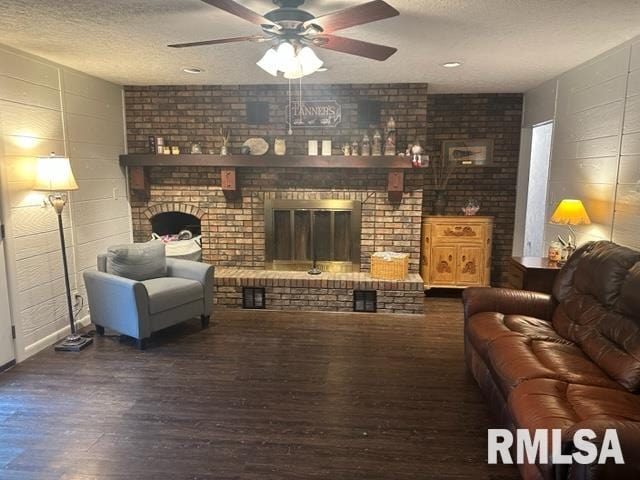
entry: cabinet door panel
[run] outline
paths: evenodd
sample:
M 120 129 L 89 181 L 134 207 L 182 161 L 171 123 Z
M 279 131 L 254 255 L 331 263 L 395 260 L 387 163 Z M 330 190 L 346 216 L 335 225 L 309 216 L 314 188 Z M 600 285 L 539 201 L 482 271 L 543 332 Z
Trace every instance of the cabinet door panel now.
M 459 246 L 457 250 L 458 255 L 457 262 L 457 283 L 463 285 L 479 285 L 482 283 L 483 259 L 483 249 L 480 247 L 475 247 Z
M 456 247 L 452 246 L 437 246 L 432 248 L 431 281 L 431 283 L 436 285 L 443 284 L 454 284 L 456 277 Z

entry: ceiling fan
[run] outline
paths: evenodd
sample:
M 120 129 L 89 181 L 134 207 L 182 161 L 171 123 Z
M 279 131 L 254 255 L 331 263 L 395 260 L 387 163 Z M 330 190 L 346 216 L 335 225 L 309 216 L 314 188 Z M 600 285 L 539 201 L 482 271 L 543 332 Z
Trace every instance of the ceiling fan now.
M 305 0 L 272 0 L 279 7 L 262 16 L 233 0 L 201 0 L 206 3 L 258 25 L 262 28 L 263 34 L 167 45 L 172 48 L 180 48 L 248 41 L 261 42 L 273 42 L 277 48 L 271 48 L 257 64 L 275 76 L 278 70 L 284 72 L 286 78 L 299 78 L 316 70 L 323 64 L 309 47 L 313 46 L 376 60 L 384 61 L 396 52 L 396 48 L 334 35 L 332 32 L 400 15 L 397 10 L 382 0 L 376 0 L 317 17 L 306 11 L 299 9 Z

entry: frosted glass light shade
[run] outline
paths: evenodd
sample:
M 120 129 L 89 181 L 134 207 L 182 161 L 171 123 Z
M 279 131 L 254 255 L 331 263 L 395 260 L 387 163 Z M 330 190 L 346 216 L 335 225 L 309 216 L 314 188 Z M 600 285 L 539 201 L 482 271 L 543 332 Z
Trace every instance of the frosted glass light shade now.
M 277 49 L 277 59 L 278 69 L 282 72 L 288 72 L 295 68 L 296 55 L 294 46 L 290 43 L 285 41 L 280 44 Z
M 591 223 L 590 219 L 581 200 L 571 199 L 564 199 L 557 206 L 549 222 L 553 224 L 574 225 L 587 225 Z
M 75 190 L 79 188 L 74 177 L 69 160 L 69 158 L 53 156 L 45 157 L 38 157 L 36 167 L 36 180 L 34 190 L 59 192 Z
M 284 72 L 283 77 L 289 79 L 296 79 L 300 78 L 304 76 L 303 68 L 297 56 L 292 63 L 291 61 L 289 66 L 289 70 Z
M 273 76 L 277 76 L 278 70 L 278 56 L 276 50 L 273 48 L 269 48 L 265 54 L 257 63 L 257 65 L 268 73 Z
M 300 50 L 297 57 L 302 68 L 302 74 L 307 75 L 311 74 L 315 72 L 323 66 L 323 62 L 315 53 L 310 47 L 306 46 Z

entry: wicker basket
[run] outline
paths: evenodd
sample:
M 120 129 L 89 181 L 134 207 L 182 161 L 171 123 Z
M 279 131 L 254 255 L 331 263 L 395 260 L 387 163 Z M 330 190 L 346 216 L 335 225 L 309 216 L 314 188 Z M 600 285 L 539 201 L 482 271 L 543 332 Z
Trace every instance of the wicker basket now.
M 371 257 L 371 277 L 376 279 L 391 280 L 404 280 L 408 273 L 408 261 L 410 255 L 390 252 L 376 252 Z

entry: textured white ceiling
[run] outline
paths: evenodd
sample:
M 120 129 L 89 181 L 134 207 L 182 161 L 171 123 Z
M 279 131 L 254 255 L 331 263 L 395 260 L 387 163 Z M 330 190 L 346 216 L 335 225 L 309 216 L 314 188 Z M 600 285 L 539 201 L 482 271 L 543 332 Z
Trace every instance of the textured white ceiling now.
M 306 81 L 319 83 L 426 82 L 434 92 L 521 92 L 537 85 L 640 33 L 640 0 L 387 0 L 401 12 L 399 17 L 341 31 L 342 35 L 397 47 L 399 52 L 383 63 L 319 49 L 318 53 L 330 68 L 328 72 L 316 74 Z M 120 84 L 185 84 L 190 83 L 223 84 L 284 82 L 261 71 L 255 64 L 266 49 L 265 44 L 243 43 L 175 50 L 167 48 L 166 44 L 259 33 L 258 27 L 196 0 L 0 0 L 0 42 Z M 307 0 L 304 8 L 317 15 L 360 3 L 365 0 Z M 240 2 L 261 14 L 274 8 L 270 0 L 247 0 Z M 207 70 L 203 75 L 187 75 L 180 70 L 183 66 L 197 66 Z M 444 69 L 438 65 L 451 59 L 465 62 L 460 69 Z

